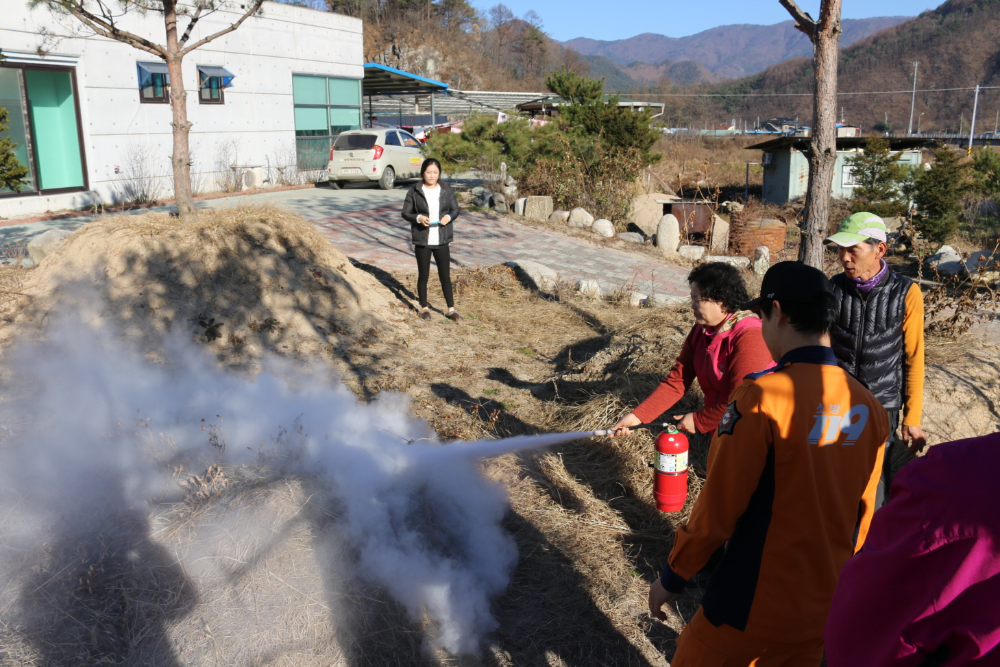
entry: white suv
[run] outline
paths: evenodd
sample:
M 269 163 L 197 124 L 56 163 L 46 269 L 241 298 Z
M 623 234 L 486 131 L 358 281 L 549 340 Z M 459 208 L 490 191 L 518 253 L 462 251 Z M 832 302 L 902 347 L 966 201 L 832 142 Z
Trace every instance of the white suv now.
M 381 189 L 392 189 L 396 180 L 418 178 L 423 159 L 420 142 L 407 132 L 397 129 L 372 129 L 343 132 L 337 137 L 331 150 L 327 170 L 331 187 L 337 189 L 345 182 L 377 181 Z

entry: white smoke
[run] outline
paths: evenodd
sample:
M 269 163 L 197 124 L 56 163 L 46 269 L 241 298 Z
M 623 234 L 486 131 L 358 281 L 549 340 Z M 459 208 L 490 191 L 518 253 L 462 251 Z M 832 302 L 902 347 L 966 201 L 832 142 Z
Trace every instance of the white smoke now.
M 15 438 L 0 450 L 0 511 L 16 506 L 16 517 L 0 523 L 0 545 L 16 553 L 18 544 L 41 543 L 65 508 L 86 506 L 91 514 L 130 511 L 148 515 L 151 501 L 180 497 L 168 463 L 182 456 L 215 456 L 230 465 L 256 461 L 261 451 L 277 458 L 272 467 L 318 477 L 340 502 L 345 536 L 362 575 L 385 589 L 418 621 L 425 613 L 434 623 L 432 643 L 453 653 L 473 652 L 496 624 L 490 613 L 490 599 L 504 590 L 517 557 L 515 543 L 500 525 L 507 506 L 505 490 L 484 477 L 476 460 L 460 453 L 461 446 L 438 444 L 426 424 L 410 416 L 404 395 L 383 395 L 369 405 L 361 404 L 337 379 L 321 372 L 308 372 L 276 360 L 254 377 L 220 369 L 210 356 L 180 338 L 166 340 L 155 364 L 110 335 L 69 320 L 53 326 L 46 342 L 20 345 L 8 355 L 12 385 L 21 389 Z M 12 595 L 0 583 L 0 597 Z M 215 435 L 215 449 L 206 440 Z M 5 420 L 12 415 L 8 401 Z

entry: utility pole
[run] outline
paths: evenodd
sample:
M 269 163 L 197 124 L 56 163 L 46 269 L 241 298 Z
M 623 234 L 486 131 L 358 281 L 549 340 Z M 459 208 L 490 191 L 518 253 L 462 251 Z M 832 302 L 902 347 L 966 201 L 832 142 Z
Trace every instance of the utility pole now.
M 908 130 L 908 135 L 913 135 L 913 123 L 915 104 L 915 95 L 917 87 L 917 73 L 920 62 L 917 61 L 913 63 L 914 67 L 913 86 L 913 91 L 911 101 L 911 111 Z
M 968 149 L 968 154 L 971 155 L 972 151 L 976 117 L 978 105 L 978 99 L 980 90 L 980 86 L 978 84 L 975 89 L 974 108 L 973 107 L 972 119 L 970 125 L 970 129 Z
M 1000 109 L 998 109 L 997 115 L 995 121 L 994 135 L 996 135 L 998 131 L 998 125 L 1000 125 Z

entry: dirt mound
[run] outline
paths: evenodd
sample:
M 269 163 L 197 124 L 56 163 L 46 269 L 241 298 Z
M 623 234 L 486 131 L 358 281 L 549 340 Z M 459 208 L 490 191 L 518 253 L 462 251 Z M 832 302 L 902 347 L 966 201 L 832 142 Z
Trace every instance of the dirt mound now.
M 205 211 L 191 224 L 162 213 L 112 216 L 87 224 L 70 236 L 38 268 L 24 273 L 0 309 L 5 325 L 0 331 L 0 342 L 7 343 L 26 328 L 40 329 L 63 307 L 86 312 L 92 322 L 114 324 L 129 336 L 151 343 L 172 331 L 187 331 L 220 351 L 257 356 L 264 349 L 311 354 L 378 334 L 379 330 L 400 325 L 393 297 L 376 279 L 357 269 L 307 221 L 296 215 L 269 206 Z

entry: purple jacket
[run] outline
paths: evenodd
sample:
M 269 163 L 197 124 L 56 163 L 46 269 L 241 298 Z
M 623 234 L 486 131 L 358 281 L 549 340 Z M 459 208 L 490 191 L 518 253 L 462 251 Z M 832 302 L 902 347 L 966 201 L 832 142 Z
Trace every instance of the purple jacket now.
M 938 445 L 902 469 L 892 485 L 890 502 L 876 512 L 862 552 L 850 559 L 842 570 L 825 629 L 826 656 L 829 667 L 918 667 L 935 654 L 928 664 L 1000 666 L 1000 433 Z

